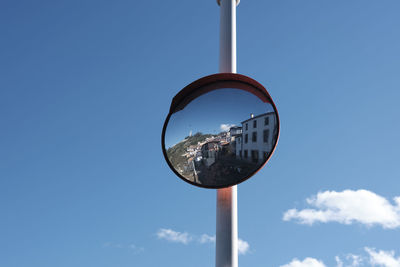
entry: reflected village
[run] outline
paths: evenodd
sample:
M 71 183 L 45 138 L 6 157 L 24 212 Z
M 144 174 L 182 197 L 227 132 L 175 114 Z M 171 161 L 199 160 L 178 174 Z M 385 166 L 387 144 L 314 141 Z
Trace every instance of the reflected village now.
M 167 149 L 167 156 L 177 172 L 190 181 L 199 184 L 207 186 L 222 186 L 232 184 L 242 180 L 257 170 L 266 160 L 269 156 L 276 141 L 277 135 L 277 123 L 274 111 L 258 115 L 250 114 L 249 118 L 241 122 L 241 126 L 232 126 L 226 131 L 221 132 L 217 134 L 198 133 L 188 136 L 181 142 Z

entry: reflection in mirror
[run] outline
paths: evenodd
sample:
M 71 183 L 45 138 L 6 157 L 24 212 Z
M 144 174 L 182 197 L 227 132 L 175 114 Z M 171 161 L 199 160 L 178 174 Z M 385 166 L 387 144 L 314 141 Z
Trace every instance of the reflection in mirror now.
M 165 147 L 168 160 L 175 170 L 183 177 L 193 183 L 209 187 L 223 187 L 239 183 L 255 173 L 265 163 L 276 144 L 278 135 L 278 119 L 273 107 L 269 102 L 264 102 L 254 95 L 246 91 L 232 88 L 224 88 L 209 92 L 198 97 L 192 101 L 182 109 L 172 114 L 168 123 L 165 134 Z

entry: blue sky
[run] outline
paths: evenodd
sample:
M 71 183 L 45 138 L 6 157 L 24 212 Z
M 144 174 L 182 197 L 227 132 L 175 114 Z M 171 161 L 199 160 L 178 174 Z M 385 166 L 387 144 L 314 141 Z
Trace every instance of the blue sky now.
M 1 1 L 0 6 L 0 212 L 0 265 L 10 267 L 40 267 L 214 266 L 215 205 L 216 191 L 192 187 L 175 176 L 164 161 L 161 150 L 161 131 L 172 97 L 184 86 L 197 79 L 218 71 L 218 38 L 219 8 L 214 1 L 71 1 Z M 242 241 L 242 253 L 239 259 L 240 266 L 341 266 L 356 266 L 353 259 L 360 256 L 362 266 L 399 266 L 399 204 L 393 199 L 399 195 L 399 162 L 400 36 L 399 1 L 342 0 L 330 1 L 254 1 L 242 0 L 237 10 L 238 72 L 251 77 L 266 86 L 277 106 L 281 121 L 281 135 L 276 151 L 265 168 L 238 187 L 239 235 Z

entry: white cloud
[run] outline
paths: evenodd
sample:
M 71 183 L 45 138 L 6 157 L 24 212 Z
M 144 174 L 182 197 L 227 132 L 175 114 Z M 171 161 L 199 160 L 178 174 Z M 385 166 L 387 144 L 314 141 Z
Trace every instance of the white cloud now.
M 188 244 L 191 242 L 196 242 L 200 244 L 215 243 L 216 241 L 216 237 L 205 234 L 198 236 L 185 232 L 184 233 L 175 231 L 171 229 L 168 229 L 160 228 L 156 234 L 159 239 L 164 239 L 168 241 L 177 243 Z M 241 239 L 238 239 L 238 253 L 242 255 L 243 255 L 247 254 L 250 250 L 250 246 L 248 242 Z
M 202 234 L 198 240 L 201 244 L 210 243 L 214 243 L 216 239 L 215 236 L 210 236 L 206 234 L 203 234 L 203 236 Z
M 308 257 L 301 261 L 295 258 L 290 263 L 283 265 L 279 266 L 282 267 L 326 267 L 326 266 L 323 262 L 313 258 Z
M 295 220 L 302 224 L 306 224 L 311 225 L 316 222 L 337 222 L 345 224 L 351 224 L 356 222 L 364 224 L 368 226 L 379 225 L 384 228 L 391 229 L 400 227 L 400 197 L 394 197 L 394 205 L 390 203 L 387 199 L 372 192 L 367 190 L 345 190 L 341 192 L 331 191 L 320 192 L 316 196 L 306 199 L 306 202 L 314 208 L 302 209 L 304 210 L 291 209 L 285 212 L 283 218 L 286 221 Z
M 341 258 L 338 256 L 335 257 L 336 263 L 336 267 L 358 267 L 367 266 L 372 267 L 376 266 L 383 267 L 400 267 L 400 257 L 396 257 L 394 251 L 387 251 L 381 250 L 377 251 L 377 250 L 373 248 L 365 247 L 364 250 L 368 255 L 362 255 L 348 254 Z M 326 267 L 323 262 L 314 258 L 308 257 L 301 261 L 295 258 L 289 263 L 279 267 Z
M 337 256 L 335 258 L 337 265 L 337 267 L 343 267 L 343 261 L 339 258 L 341 257 Z
M 243 241 L 245 240 L 238 239 L 238 253 L 244 255 L 248 252 L 249 252 L 250 247 L 248 243 L 249 242 Z
M 173 242 L 185 244 L 188 244 L 192 239 L 192 238 L 189 234 L 185 232 L 183 233 L 174 231 L 170 229 L 159 229 L 159 230 L 156 234 L 159 239 L 164 239 L 168 241 Z
M 339 256 L 336 256 L 335 258 L 337 265 L 337 267 L 357 267 L 362 266 L 363 261 L 363 257 L 359 255 L 352 254 L 348 254 L 344 257 L 343 261 Z
M 220 130 L 226 132 L 227 130 L 228 132 L 230 128 L 236 125 L 234 124 L 221 124 L 220 126 Z
M 360 266 L 363 260 L 363 258 L 359 255 L 352 254 L 348 254 L 345 258 L 351 261 L 350 265 L 347 266 L 351 267 L 356 267 Z
M 371 248 L 365 247 L 365 251 L 369 254 L 370 259 L 370 263 L 372 266 L 393 267 L 400 267 L 400 257 L 395 258 L 395 254 L 394 251 L 385 251 L 381 250 L 377 251 L 375 249 Z

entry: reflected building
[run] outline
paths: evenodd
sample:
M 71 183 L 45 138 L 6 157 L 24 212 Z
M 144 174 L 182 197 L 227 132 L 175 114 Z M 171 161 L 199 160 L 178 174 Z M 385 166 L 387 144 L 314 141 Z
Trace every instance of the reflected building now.
M 219 152 L 221 148 L 220 141 L 214 140 L 216 141 L 211 141 L 204 144 L 201 148 L 201 152 L 203 163 L 208 167 L 212 165 L 216 160 L 218 156 L 218 152 Z
M 236 138 L 236 156 L 243 159 L 246 159 L 255 163 L 262 163 L 267 159 L 273 148 L 277 134 L 276 135 L 277 128 L 277 124 L 276 117 L 274 112 L 270 112 L 255 116 L 251 114 L 250 118 L 242 122 L 242 135 Z
M 235 127 L 231 127 L 229 131 L 230 139 L 231 137 L 230 141 L 233 141 L 237 138 L 235 137 L 240 137 L 242 134 L 242 127 L 238 126 L 233 126 Z

